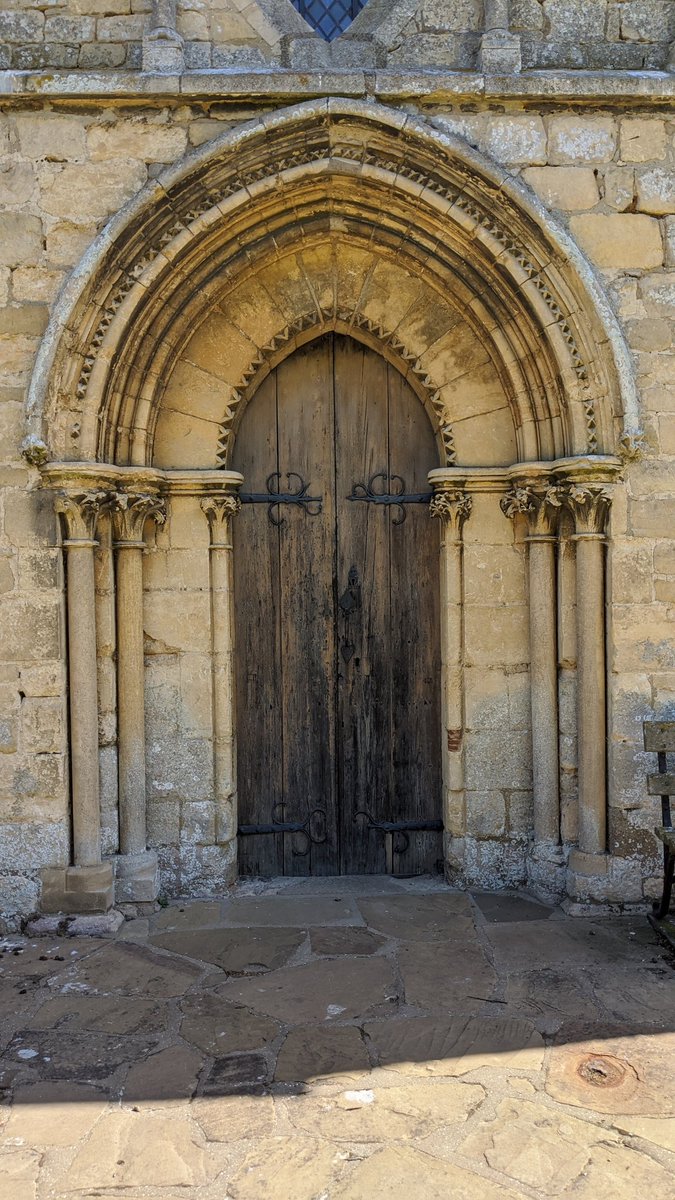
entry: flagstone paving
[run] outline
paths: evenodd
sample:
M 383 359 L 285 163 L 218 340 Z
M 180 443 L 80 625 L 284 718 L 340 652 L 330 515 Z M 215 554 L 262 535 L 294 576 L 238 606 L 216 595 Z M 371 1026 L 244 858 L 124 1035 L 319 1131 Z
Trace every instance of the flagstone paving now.
M 642 917 L 572 918 L 522 897 L 451 892 L 439 880 L 362 879 L 247 882 L 226 899 L 179 904 L 126 922 L 113 940 L 62 936 L 5 939 L 0 945 L 0 1194 L 4 1200 L 412 1200 L 549 1200 L 632 1200 L 650 1190 L 664 1199 L 675 1194 L 675 977 L 672 957 Z

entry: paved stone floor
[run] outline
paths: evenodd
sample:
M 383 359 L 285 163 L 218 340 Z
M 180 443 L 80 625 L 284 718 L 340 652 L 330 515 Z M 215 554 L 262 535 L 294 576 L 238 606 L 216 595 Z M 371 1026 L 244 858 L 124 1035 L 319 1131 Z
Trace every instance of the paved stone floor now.
M 4 1200 L 124 1197 L 128 1200 L 474 1200 L 557 1197 L 592 1200 L 675 1196 L 675 976 L 670 952 L 660 945 L 645 918 L 571 919 L 520 897 L 453 893 L 437 881 L 375 878 L 243 884 L 232 898 L 167 907 L 150 918 L 126 922 L 116 939 L 6 937 L 0 948 L 0 1193 Z

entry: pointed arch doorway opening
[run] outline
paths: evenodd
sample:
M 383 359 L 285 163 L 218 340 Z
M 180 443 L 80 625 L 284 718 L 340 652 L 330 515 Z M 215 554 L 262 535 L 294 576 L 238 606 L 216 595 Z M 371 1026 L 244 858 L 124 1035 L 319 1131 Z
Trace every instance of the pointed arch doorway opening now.
M 442 869 L 438 528 L 429 518 L 427 474 L 439 461 L 434 432 L 420 400 L 400 373 L 375 351 L 348 337 L 331 332 L 295 351 L 265 378 L 242 416 L 232 466 L 244 475 L 244 504 L 235 524 L 236 687 L 239 800 L 239 873 L 245 875 L 417 874 Z

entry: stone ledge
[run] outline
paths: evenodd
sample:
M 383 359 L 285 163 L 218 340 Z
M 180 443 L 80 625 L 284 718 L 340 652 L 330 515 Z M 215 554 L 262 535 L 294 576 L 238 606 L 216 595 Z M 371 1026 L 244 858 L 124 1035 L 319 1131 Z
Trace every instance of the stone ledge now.
M 675 100 L 675 74 L 663 72 L 613 71 L 531 71 L 516 75 L 491 75 L 462 71 L 323 70 L 301 71 L 280 68 L 261 71 L 208 70 L 171 74 L 131 71 L 0 71 L 0 96 L 17 98 L 58 96 L 63 99 L 125 99 L 143 97 L 170 98 L 269 98 L 297 100 L 320 96 L 370 96 L 392 100 L 421 97 L 438 101 L 482 97 L 493 100 L 598 103 L 610 105 L 632 101 L 669 107 Z

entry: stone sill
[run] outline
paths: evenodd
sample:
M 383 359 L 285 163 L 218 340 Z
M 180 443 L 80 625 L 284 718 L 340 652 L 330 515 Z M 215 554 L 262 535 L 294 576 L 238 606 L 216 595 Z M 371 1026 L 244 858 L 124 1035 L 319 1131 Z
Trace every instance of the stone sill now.
M 306 71 L 271 69 L 262 71 L 202 70 L 175 75 L 134 71 L 0 71 L 0 97 L 15 99 L 58 97 L 63 100 L 152 99 L 273 99 L 294 101 L 324 96 L 374 97 L 387 100 L 421 99 L 438 102 L 451 102 L 461 98 L 554 103 L 565 101 L 610 105 L 616 101 L 665 106 L 675 102 L 675 73 L 659 72 L 531 71 L 509 76 L 488 76 L 472 72 L 450 71 L 328 70 Z

